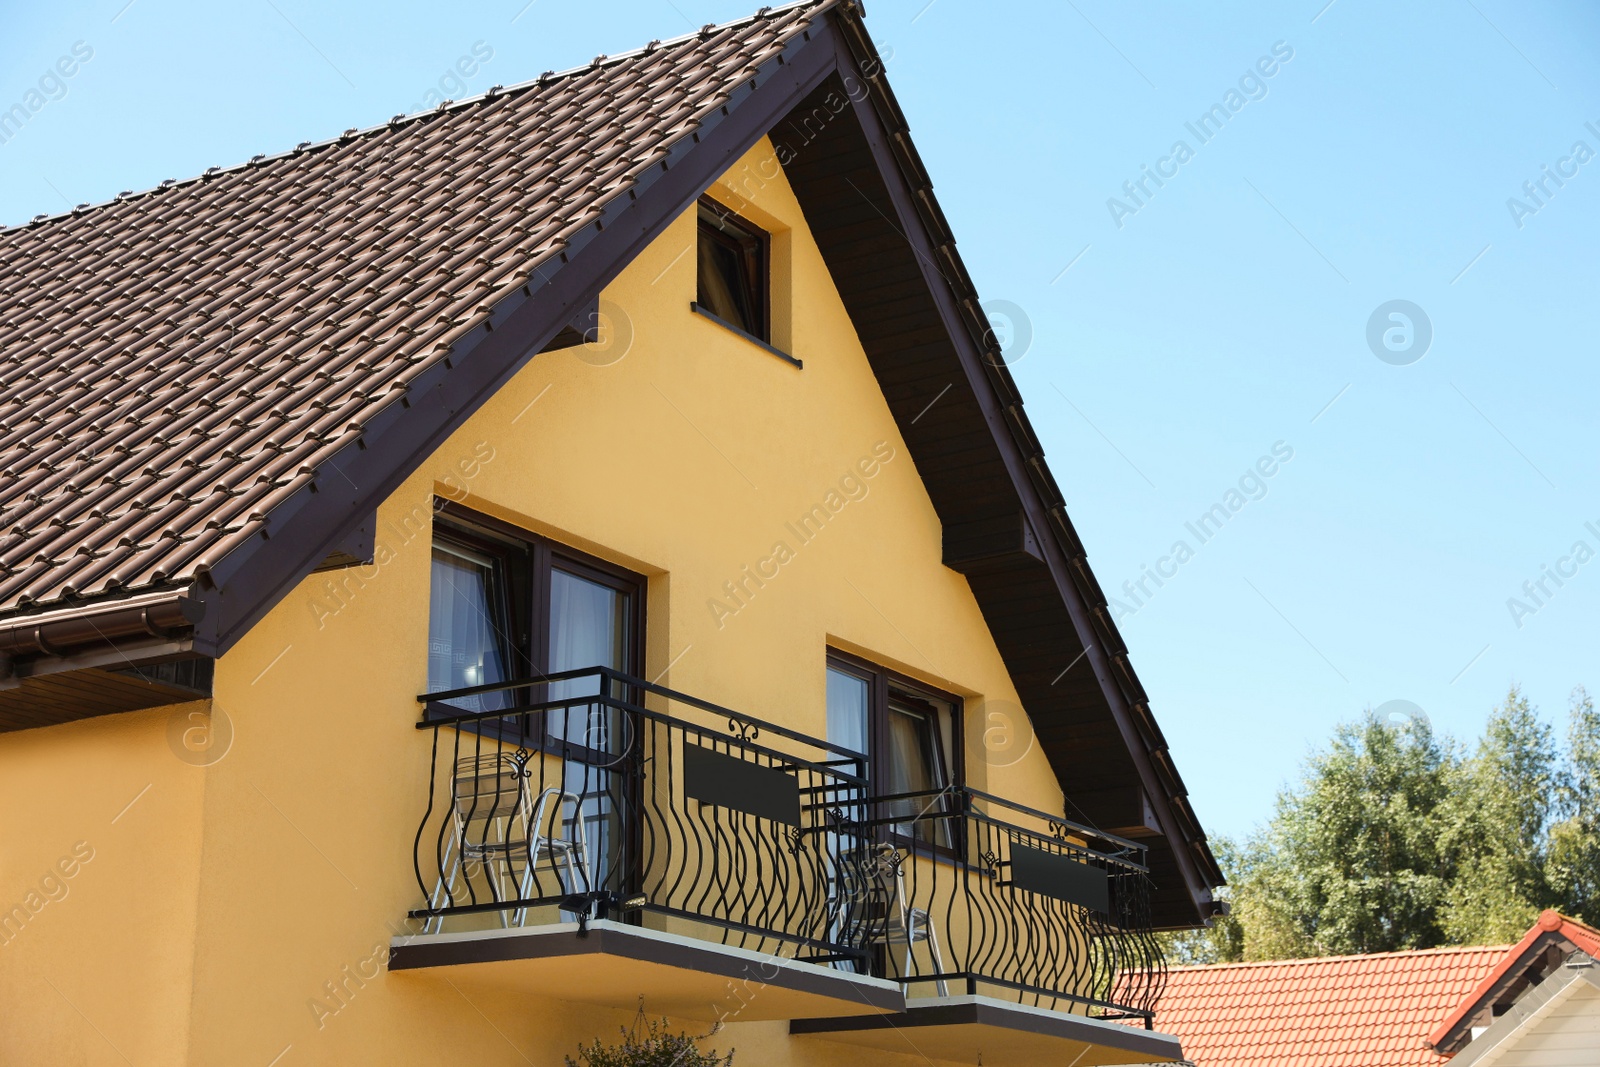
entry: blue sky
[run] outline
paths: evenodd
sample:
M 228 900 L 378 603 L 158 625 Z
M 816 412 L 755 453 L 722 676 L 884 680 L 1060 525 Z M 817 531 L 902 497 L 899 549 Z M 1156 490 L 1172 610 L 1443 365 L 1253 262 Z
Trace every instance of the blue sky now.
M 980 292 L 1032 339 L 1012 365 L 1102 585 L 1129 608 L 1121 627 L 1203 821 L 1212 832 L 1242 834 L 1269 812 L 1274 793 L 1336 722 L 1394 699 L 1418 704 L 1438 727 L 1469 737 L 1513 682 L 1557 719 L 1574 684 L 1599 686 L 1600 560 L 1576 563 L 1575 541 L 1600 551 L 1596 424 L 1595 298 L 1600 272 L 1600 161 L 1573 155 L 1576 141 L 1600 153 L 1599 15 L 1575 1 L 1534 6 L 1487 0 L 1390 5 L 1370 0 L 1197 5 L 869 0 L 868 22 Z M 453 5 L 246 0 L 225 6 L 175 0 L 14 7 L 0 49 L 0 109 L 20 100 L 80 40 L 92 53 L 0 150 L 0 221 L 11 223 L 377 122 L 417 106 L 479 41 L 494 53 L 456 98 L 748 13 L 757 0 L 534 0 Z M 1422 309 L 1432 342 L 1379 359 L 1366 336 L 1375 310 L 1398 299 Z M 1186 527 L 1213 506 L 1241 503 L 1205 543 Z M 1521 588 L 1558 564 L 1571 574 L 1535 603 Z M 1204 141 L 1185 125 L 1230 102 L 1227 121 Z M 1259 481 L 1246 476 L 1277 446 L 1293 453 Z M 1171 175 L 1132 197 L 1123 192 L 1146 168 Z M 1134 590 L 1147 565 L 1172 575 Z M 1513 620 L 1511 596 L 1535 610 Z M 1522 187 L 1545 178 L 1536 202 Z

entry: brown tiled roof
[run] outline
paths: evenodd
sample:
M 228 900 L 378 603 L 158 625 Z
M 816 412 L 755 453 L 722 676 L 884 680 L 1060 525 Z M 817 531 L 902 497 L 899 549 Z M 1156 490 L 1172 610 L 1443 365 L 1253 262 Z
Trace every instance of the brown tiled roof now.
M 1511 951 L 1509 946 L 1434 949 L 1354 956 L 1179 968 L 1170 971 L 1154 1022 L 1156 1029 L 1179 1036 L 1186 1057 L 1199 1067 L 1428 1067 L 1449 1062 L 1428 1045 L 1429 1035 Z
M 809 0 L 519 87 L 224 170 L 0 233 L 0 613 L 104 594 L 186 585 L 259 531 L 269 510 L 309 482 L 318 464 L 358 438 L 379 412 L 406 399 L 409 383 L 450 355 L 452 343 L 486 318 L 490 308 L 562 254 L 563 247 L 768 61 L 831 8 L 836 0 Z
M 0 557 L 0 731 L 103 712 L 55 698 L 80 672 L 188 655 L 219 657 L 320 562 L 358 557 L 375 507 L 526 361 L 590 310 L 604 285 L 765 132 L 792 143 L 784 167 L 942 522 L 985 524 L 1002 515 L 1019 540 L 967 575 L 1058 776 L 1092 810 L 1139 782 L 1164 832 L 1149 841 L 1157 923 L 1187 926 L 1212 913 L 1211 889 L 1223 881 L 1047 464 L 854 0 L 811 0 L 479 100 L 62 217 L 0 233 Z M 1060 686 L 1062 667 L 1088 661 Z M 941 418 L 918 420 L 937 400 Z

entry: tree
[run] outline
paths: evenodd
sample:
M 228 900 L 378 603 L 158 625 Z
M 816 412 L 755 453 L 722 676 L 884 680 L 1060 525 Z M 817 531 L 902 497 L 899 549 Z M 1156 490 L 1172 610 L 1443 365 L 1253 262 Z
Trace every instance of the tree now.
M 1260 902 L 1258 921 L 1288 922 L 1289 930 L 1260 930 L 1272 940 L 1274 955 L 1283 948 L 1329 955 L 1380 952 L 1438 944 L 1441 938 L 1438 913 L 1452 879 L 1435 830 L 1440 809 L 1448 794 L 1452 750 L 1435 739 L 1427 722 L 1418 719 L 1399 724 L 1379 720 L 1369 712 L 1361 721 L 1339 726 L 1328 749 L 1313 755 L 1300 788 L 1280 795 L 1276 812 L 1257 848 L 1255 890 L 1268 899 Z M 1247 944 L 1247 957 L 1260 958 Z
M 1572 693 L 1569 711 L 1567 755 L 1558 793 L 1559 820 L 1550 828 L 1547 861 L 1547 879 L 1558 909 L 1592 924 L 1600 922 L 1600 717 L 1590 696 L 1581 686 Z
M 1390 723 L 1368 715 L 1337 727 L 1328 747 L 1312 751 L 1296 784 L 1280 793 L 1271 819 L 1241 845 L 1219 838 L 1215 850 L 1226 878 L 1231 913 L 1206 930 L 1167 936 L 1163 943 L 1173 963 L 1206 963 L 1375 952 L 1456 944 L 1503 943 L 1521 938 L 1542 908 L 1552 907 L 1588 923 L 1600 923 L 1600 714 L 1583 688 L 1572 695 L 1564 754 L 1554 732 L 1515 686 L 1491 715 L 1470 754 L 1448 738 L 1435 738 L 1425 722 Z
M 1163 953 L 1170 966 L 1186 966 L 1243 960 L 1244 931 L 1236 913 L 1213 918 L 1212 925 L 1198 929 L 1168 932 L 1160 936 Z M 1239 847 L 1228 837 L 1218 836 L 1210 839 L 1209 843 L 1228 882 L 1220 891 L 1219 898 L 1233 906 L 1237 896 L 1242 866 Z
M 1552 897 L 1546 876 L 1546 842 L 1561 779 L 1553 728 L 1543 722 L 1515 686 L 1491 715 L 1473 756 L 1450 770 L 1451 786 L 1439 829 L 1442 851 L 1451 857 L 1455 870 L 1441 922 L 1447 942 L 1458 944 L 1492 944 L 1518 940 Z

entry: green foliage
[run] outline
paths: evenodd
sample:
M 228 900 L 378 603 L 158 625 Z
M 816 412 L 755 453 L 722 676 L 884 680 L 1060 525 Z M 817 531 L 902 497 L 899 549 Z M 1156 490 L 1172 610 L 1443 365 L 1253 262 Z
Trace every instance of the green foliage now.
M 1243 957 L 1244 930 L 1236 913 L 1215 919 L 1211 926 L 1195 930 L 1174 931 L 1159 935 L 1167 962 L 1171 967 L 1240 961 Z M 1223 870 L 1228 873 L 1230 884 L 1220 891 L 1221 898 L 1232 901 L 1243 866 L 1239 845 L 1227 837 L 1215 836 L 1210 839 L 1210 845 Z
M 1564 913 L 1593 922 L 1600 917 L 1600 715 L 1588 693 L 1580 688 L 1572 695 L 1567 736 L 1567 763 L 1559 791 L 1559 820 L 1550 828 L 1546 865 L 1546 872 L 1550 887 Z
M 1503 943 L 1521 938 L 1542 908 L 1551 907 L 1587 922 L 1600 921 L 1600 715 L 1583 689 L 1574 692 L 1563 754 L 1552 729 L 1514 687 L 1470 751 L 1432 733 L 1425 722 L 1390 723 L 1368 716 L 1337 728 L 1328 746 L 1311 754 L 1298 784 L 1280 794 L 1271 820 L 1242 845 L 1219 841 L 1217 854 L 1229 881 L 1230 915 L 1207 930 L 1166 936 L 1169 959 L 1178 964 L 1368 953 L 1445 945 Z
M 1487 944 L 1515 941 L 1529 928 L 1543 904 L 1552 901 L 1546 876 L 1546 837 L 1557 798 L 1560 769 L 1553 728 L 1541 722 L 1526 699 L 1514 689 L 1491 715 L 1475 753 L 1450 772 L 1452 802 L 1445 809 L 1440 834 L 1444 850 L 1460 864 L 1441 918 L 1448 943 Z
M 733 1049 L 724 1057 L 715 1051 L 701 1052 L 694 1039 L 686 1034 L 674 1034 L 669 1031 L 665 1020 L 647 1022 L 643 1031 L 622 1029 L 620 1043 L 604 1046 L 598 1039 L 590 1046 L 579 1046 L 579 1055 L 586 1067 L 732 1067 Z M 580 1067 L 571 1057 L 565 1057 L 566 1067 Z
M 1435 739 L 1425 721 L 1390 724 L 1370 716 L 1338 727 L 1329 748 L 1312 756 L 1301 789 L 1282 794 L 1265 833 L 1252 843 L 1254 869 L 1247 878 L 1253 899 L 1241 901 L 1248 958 L 1279 958 L 1283 955 L 1371 953 L 1439 943 L 1438 911 L 1448 889 L 1450 872 L 1436 833 L 1440 809 L 1449 793 L 1448 772 L 1454 754 Z

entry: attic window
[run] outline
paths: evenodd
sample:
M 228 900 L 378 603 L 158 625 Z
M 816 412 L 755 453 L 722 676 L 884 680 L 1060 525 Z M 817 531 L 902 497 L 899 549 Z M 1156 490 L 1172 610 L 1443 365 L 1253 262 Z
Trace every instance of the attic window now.
M 731 326 L 770 345 L 769 300 L 769 235 L 713 200 L 701 198 L 698 211 L 698 286 L 697 303 L 700 308 Z

